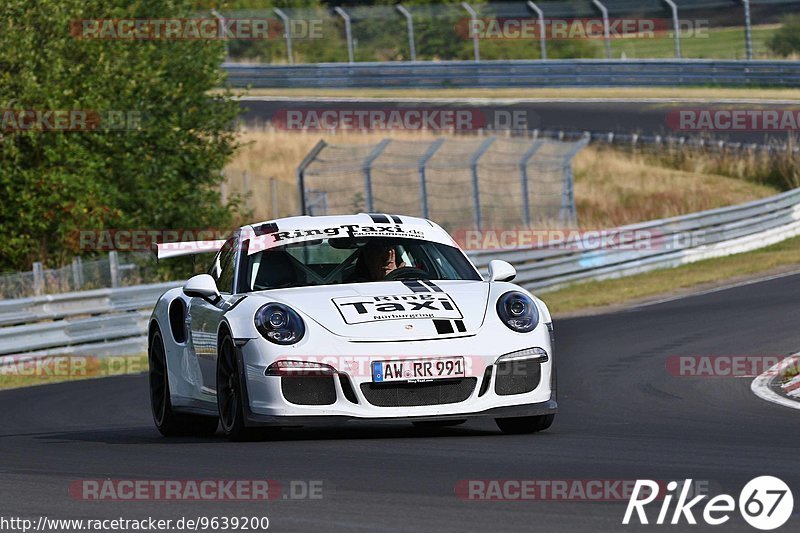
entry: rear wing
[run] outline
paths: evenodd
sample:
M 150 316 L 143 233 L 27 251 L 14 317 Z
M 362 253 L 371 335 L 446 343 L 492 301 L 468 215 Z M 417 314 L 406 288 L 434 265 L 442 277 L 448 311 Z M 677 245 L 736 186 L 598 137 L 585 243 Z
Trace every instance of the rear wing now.
M 190 255 L 195 255 L 205 253 L 215 253 L 220 250 L 226 240 L 210 240 L 208 241 L 192 241 L 165 243 L 153 244 L 153 250 L 158 260 Z

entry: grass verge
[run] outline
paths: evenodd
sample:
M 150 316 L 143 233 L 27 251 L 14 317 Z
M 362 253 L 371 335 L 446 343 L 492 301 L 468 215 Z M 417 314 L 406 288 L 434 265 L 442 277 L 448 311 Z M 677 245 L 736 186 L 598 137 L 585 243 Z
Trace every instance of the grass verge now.
M 351 88 L 341 89 L 257 89 L 245 90 L 235 89 L 233 94 L 254 96 L 311 97 L 384 98 L 487 98 L 578 99 L 593 98 L 614 100 L 625 99 L 705 99 L 715 102 L 722 100 L 742 99 L 767 100 L 800 100 L 800 89 L 770 88 L 673 87 L 633 87 L 589 88 L 506 88 L 484 89 L 458 88 L 436 89 L 355 89 Z
M 672 269 L 666 269 L 617 279 L 576 284 L 559 290 L 541 294 L 553 314 L 568 314 L 591 309 L 600 309 L 610 306 L 620 306 L 678 292 L 709 288 L 723 283 L 780 270 L 787 271 L 793 266 L 800 267 L 800 236 L 756 251 L 697 262 Z

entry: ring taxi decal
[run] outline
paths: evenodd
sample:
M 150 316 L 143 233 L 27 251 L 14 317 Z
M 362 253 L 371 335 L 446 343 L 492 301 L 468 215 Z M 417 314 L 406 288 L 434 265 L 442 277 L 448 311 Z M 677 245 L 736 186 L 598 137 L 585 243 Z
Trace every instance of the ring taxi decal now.
M 413 294 L 366 297 L 361 296 L 333 298 L 332 301 L 347 324 L 356 324 L 386 320 L 409 319 L 463 319 L 463 316 L 453 300 L 449 295 L 442 293 L 417 293 Z

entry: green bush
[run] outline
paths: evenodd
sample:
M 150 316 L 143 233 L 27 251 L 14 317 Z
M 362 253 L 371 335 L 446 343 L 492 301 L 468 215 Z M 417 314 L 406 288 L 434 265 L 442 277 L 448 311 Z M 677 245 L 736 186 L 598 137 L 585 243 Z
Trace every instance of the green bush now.
M 782 20 L 782 25 L 767 41 L 767 45 L 774 54 L 785 57 L 800 52 L 800 15 L 794 14 L 786 17 Z
M 0 129 L 0 231 L 4 242 L 0 250 L 0 270 L 28 270 L 32 261 L 43 261 L 50 265 L 63 264 L 80 251 L 77 231 L 113 228 L 171 229 L 227 226 L 231 223 L 237 205 L 222 206 L 219 197 L 220 171 L 237 146 L 232 124 L 240 109 L 227 93 L 212 98 L 207 91 L 219 87 L 224 79 L 220 66 L 224 54 L 222 41 L 178 40 L 133 41 L 81 39 L 71 35 L 71 24 L 80 19 L 111 18 L 163 18 L 188 17 L 197 3 L 187 0 L 6 0 L 0 19 L 0 110 L 89 110 L 101 113 L 120 111 L 141 122 L 130 121 L 123 130 L 55 131 Z

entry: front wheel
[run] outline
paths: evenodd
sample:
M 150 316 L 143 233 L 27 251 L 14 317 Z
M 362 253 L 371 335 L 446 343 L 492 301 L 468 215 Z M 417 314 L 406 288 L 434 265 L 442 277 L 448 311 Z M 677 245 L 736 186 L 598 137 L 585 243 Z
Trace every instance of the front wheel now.
M 217 397 L 220 423 L 225 434 L 231 441 L 244 441 L 253 440 L 262 436 L 263 432 L 245 425 L 243 388 L 233 341 L 230 336 L 226 335 L 220 344 L 217 368 Z
M 525 434 L 538 432 L 548 429 L 552 424 L 556 414 L 543 415 L 524 417 L 502 418 L 495 419 L 496 424 L 503 433 L 510 434 Z
M 171 404 L 165 349 L 160 331 L 156 331 L 152 336 L 148 352 L 149 366 L 149 384 L 151 409 L 154 422 L 159 432 L 165 437 L 186 436 L 211 436 L 217 431 L 218 421 L 216 417 L 198 415 L 175 412 Z

